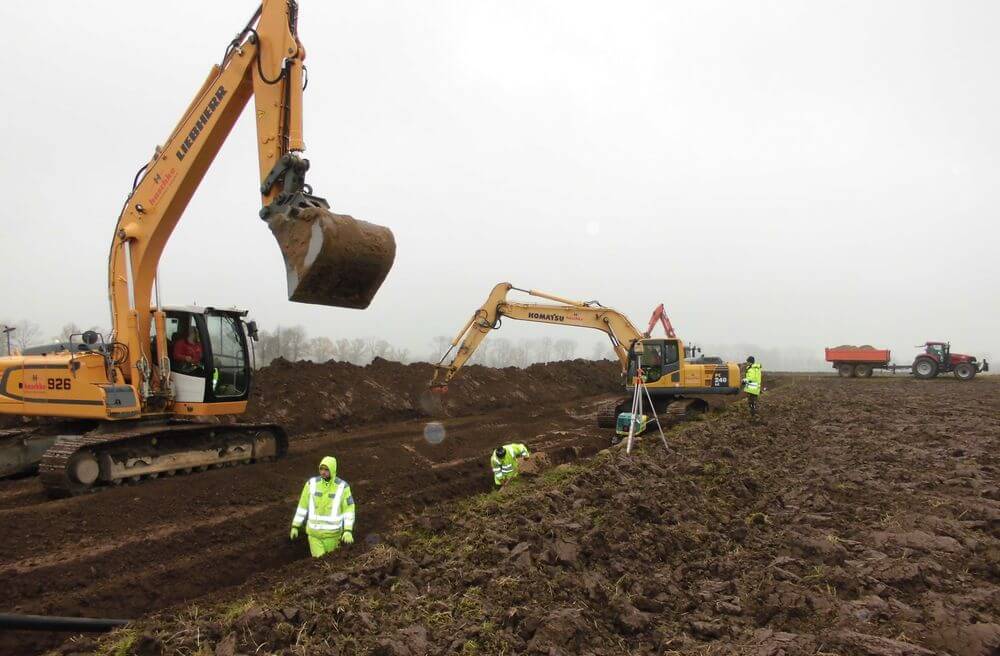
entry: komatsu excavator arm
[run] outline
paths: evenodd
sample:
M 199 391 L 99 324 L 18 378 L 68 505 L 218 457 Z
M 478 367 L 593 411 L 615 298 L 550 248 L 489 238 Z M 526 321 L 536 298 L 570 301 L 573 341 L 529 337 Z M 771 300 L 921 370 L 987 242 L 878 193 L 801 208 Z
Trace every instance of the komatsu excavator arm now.
M 390 269 L 396 248 L 390 230 L 329 212 L 327 201 L 313 195 L 304 178 L 310 163 L 300 155 L 305 150 L 302 125 L 302 97 L 306 74 L 305 51 L 297 35 L 298 8 L 296 0 L 266 0 L 230 44 L 221 63 L 214 66 L 173 131 L 142 170 L 118 220 L 110 249 L 108 282 L 114 341 L 125 345 L 128 354 L 121 374 L 147 398 L 157 384 L 151 375 L 151 318 L 155 321 L 157 340 L 163 341 L 163 314 L 151 303 L 159 260 L 166 244 L 198 186 L 252 95 L 254 99 L 262 204 L 261 215 L 277 238 L 286 262 L 290 300 L 358 308 L 366 307 Z M 158 354 L 166 354 L 166 343 L 157 343 Z
M 624 371 L 628 366 L 630 349 L 636 341 L 641 340 L 643 336 L 627 317 L 615 310 L 604 307 L 595 301 L 578 301 L 563 298 L 535 290 L 519 289 L 508 283 L 500 283 L 494 287 L 485 303 L 475 312 L 451 343 L 451 347 L 438 364 L 431 384 L 432 388 L 445 388 L 458 371 L 471 357 L 490 331 L 499 328 L 503 317 L 527 321 L 594 329 L 607 334 Z M 556 302 L 551 304 L 512 302 L 507 300 L 507 295 L 512 289 L 536 297 Z M 454 350 L 454 355 L 449 363 L 444 362 Z

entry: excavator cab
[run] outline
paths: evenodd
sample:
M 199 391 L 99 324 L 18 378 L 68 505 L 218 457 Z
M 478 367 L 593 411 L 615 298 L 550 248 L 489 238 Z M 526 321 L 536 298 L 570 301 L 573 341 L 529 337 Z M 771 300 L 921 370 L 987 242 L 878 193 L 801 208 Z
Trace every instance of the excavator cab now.
M 250 353 L 247 324 L 243 320 L 248 312 L 239 310 L 191 307 L 164 308 L 164 320 L 170 381 L 174 403 L 181 405 L 245 402 L 249 394 L 251 379 Z M 154 331 L 153 344 L 157 340 Z
M 680 361 L 678 339 L 644 339 L 633 344 L 630 350 L 629 363 L 627 374 L 628 381 L 633 381 L 636 375 L 637 367 L 642 369 L 644 383 L 655 383 L 665 376 L 670 376 L 680 370 Z

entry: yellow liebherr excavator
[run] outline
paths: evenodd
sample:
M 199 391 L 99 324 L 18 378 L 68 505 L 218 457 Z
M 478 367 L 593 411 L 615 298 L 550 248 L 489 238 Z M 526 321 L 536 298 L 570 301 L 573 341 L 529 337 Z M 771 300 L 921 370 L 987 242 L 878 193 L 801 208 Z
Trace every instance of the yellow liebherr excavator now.
M 15 357 L 0 358 L 0 414 L 61 418 L 70 422 L 24 431 L 0 431 L 0 476 L 37 465 L 45 489 L 53 496 L 73 495 L 100 485 L 281 456 L 288 446 L 284 431 L 278 425 L 210 423 L 196 419 L 245 411 L 251 382 L 249 339 L 256 339 L 256 325 L 245 322 L 245 310 L 161 306 L 156 278 L 160 255 L 189 201 L 251 96 L 255 102 L 263 218 L 277 239 L 285 261 L 290 301 L 365 309 L 391 269 L 396 250 L 392 233 L 386 228 L 329 212 L 329 205 L 304 182 L 310 162 L 303 158 L 302 107 L 305 51 L 298 37 L 298 8 L 295 0 L 265 0 L 229 45 L 221 63 L 213 67 L 176 127 L 139 173 L 115 227 L 109 256 L 108 283 L 113 327 L 107 342 L 93 331 L 71 338 L 70 342 L 31 349 Z
M 724 362 L 717 358 L 687 358 L 684 342 L 669 333 L 667 339 L 651 338 L 649 332 L 641 333 L 626 316 L 595 301 L 576 301 L 534 290 L 520 289 L 507 282 L 495 285 L 486 301 L 461 329 L 436 367 L 430 386 L 432 390 L 443 391 L 489 333 L 499 328 L 503 318 L 599 330 L 607 335 L 620 362 L 627 395 L 620 400 L 605 404 L 598 412 L 598 425 L 604 428 L 615 428 L 618 415 L 629 410 L 637 370 L 641 369 L 645 384 L 658 412 L 683 415 L 721 405 L 726 398 L 741 393 L 741 372 L 738 364 Z M 506 299 L 511 290 L 554 302 L 550 304 L 513 302 Z M 662 312 L 662 305 L 650 323 L 650 331 Z M 454 355 L 449 363 L 444 362 L 454 350 Z

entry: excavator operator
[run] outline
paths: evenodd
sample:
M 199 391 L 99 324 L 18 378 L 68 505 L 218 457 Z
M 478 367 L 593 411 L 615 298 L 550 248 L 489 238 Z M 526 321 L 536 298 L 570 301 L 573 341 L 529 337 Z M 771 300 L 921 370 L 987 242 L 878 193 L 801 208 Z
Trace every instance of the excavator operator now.
M 188 324 L 181 324 L 181 328 L 175 336 L 171 350 L 172 367 L 180 373 L 196 375 L 202 366 L 203 350 L 200 335 L 196 326 Z

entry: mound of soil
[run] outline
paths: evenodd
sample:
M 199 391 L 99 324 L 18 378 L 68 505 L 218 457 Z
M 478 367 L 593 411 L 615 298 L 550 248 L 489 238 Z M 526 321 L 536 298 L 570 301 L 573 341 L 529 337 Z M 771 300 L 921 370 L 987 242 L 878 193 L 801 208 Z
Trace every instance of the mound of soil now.
M 433 375 L 433 366 L 426 363 L 404 364 L 378 359 L 363 367 L 336 361 L 319 364 L 308 362 L 290 362 L 280 359 L 257 372 L 248 410 L 239 420 L 280 423 L 292 434 L 297 434 L 415 418 L 432 415 L 427 386 Z M 474 415 L 506 408 L 541 405 L 621 390 L 620 366 L 615 362 L 578 360 L 531 365 L 525 369 L 511 367 L 500 369 L 472 365 L 463 368 L 442 398 L 450 416 Z
M 916 381 L 888 381 L 878 386 L 818 378 L 794 380 L 763 399 L 764 424 L 750 424 L 741 406 L 713 420 L 681 426 L 670 434 L 671 450 L 648 438 L 629 458 L 620 448 L 604 451 L 587 464 L 560 467 L 453 506 L 450 511 L 426 513 L 367 549 L 344 550 L 303 567 L 280 587 L 222 600 L 213 608 L 163 614 L 96 643 L 67 644 L 65 650 L 120 649 L 120 653 L 325 653 L 397 656 L 456 653 L 617 654 L 747 654 L 765 656 L 829 653 L 880 656 L 993 656 L 1000 650 L 1000 496 L 997 485 L 1000 390 L 992 381 L 966 385 L 921 385 Z

